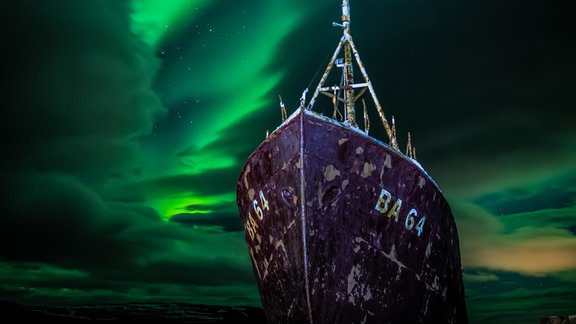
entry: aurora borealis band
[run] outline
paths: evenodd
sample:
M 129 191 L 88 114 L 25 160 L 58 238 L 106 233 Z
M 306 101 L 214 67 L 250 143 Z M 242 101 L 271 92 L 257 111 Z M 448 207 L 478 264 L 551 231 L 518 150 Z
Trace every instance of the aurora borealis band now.
M 296 108 L 302 91 L 317 79 L 317 72 L 338 43 L 341 31 L 330 24 L 340 19 L 340 1 L 107 0 L 93 1 L 58 0 L 54 1 L 22 0 L 2 3 L 1 18 L 4 43 L 1 133 L 2 212 L 0 218 L 0 299 L 32 304 L 105 303 L 139 301 L 171 301 L 228 305 L 261 305 L 235 201 L 236 180 L 247 157 L 281 121 L 277 95 L 281 93 L 289 114 Z M 459 232 L 470 323 L 505 323 L 536 322 L 544 315 L 576 313 L 576 121 L 574 89 L 576 85 L 576 47 L 572 34 L 574 22 L 564 1 L 381 1 L 377 3 L 351 0 L 351 25 L 353 37 L 387 116 L 395 116 L 401 146 L 405 145 L 403 134 L 410 130 L 420 163 L 442 189 L 453 210 Z M 384 139 L 377 129 L 372 135 Z

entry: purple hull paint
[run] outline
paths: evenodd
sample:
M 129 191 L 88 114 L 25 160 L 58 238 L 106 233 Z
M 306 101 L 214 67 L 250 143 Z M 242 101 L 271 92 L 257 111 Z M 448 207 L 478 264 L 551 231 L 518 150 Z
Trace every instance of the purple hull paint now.
M 238 179 L 237 200 L 240 214 L 245 226 L 245 235 L 268 323 L 467 323 L 466 308 L 457 231 L 449 205 L 432 179 L 413 161 L 397 151 L 353 129 L 304 109 L 300 109 L 265 140 L 248 159 Z

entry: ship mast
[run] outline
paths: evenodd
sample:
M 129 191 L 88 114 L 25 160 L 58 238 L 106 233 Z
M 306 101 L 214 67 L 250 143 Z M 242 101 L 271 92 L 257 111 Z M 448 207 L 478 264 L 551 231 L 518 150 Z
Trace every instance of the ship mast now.
M 320 93 L 333 98 L 336 97 L 336 91 L 343 91 L 344 97 L 335 99 L 344 103 L 346 115 L 346 121 L 350 126 L 357 127 L 355 112 L 355 102 L 368 90 L 371 95 L 392 147 L 398 149 L 396 138 L 386 118 L 361 59 L 350 34 L 350 9 L 349 0 L 342 0 L 342 23 L 333 23 L 334 26 L 342 27 L 343 34 L 337 47 L 306 109 L 312 109 L 317 98 Z M 343 82 L 338 86 L 331 86 L 325 87 L 324 84 L 334 64 L 343 69 Z M 355 83 L 353 72 L 353 56 L 361 72 L 364 80 L 364 83 Z M 338 59 L 338 56 L 342 48 L 344 51 L 344 59 Z M 359 90 L 357 94 L 355 90 Z

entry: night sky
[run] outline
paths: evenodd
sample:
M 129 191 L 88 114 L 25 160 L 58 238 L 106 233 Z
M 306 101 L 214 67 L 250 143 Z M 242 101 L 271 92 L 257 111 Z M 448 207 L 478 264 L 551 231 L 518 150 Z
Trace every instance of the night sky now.
M 235 199 L 236 181 L 247 157 L 281 121 L 278 94 L 282 95 L 289 114 L 298 106 L 301 93 L 307 87 L 313 88 L 341 37 L 341 29 L 331 26 L 332 21 L 340 21 L 341 1 L 265 0 L 164 0 L 13 0 L 1 2 L 0 21 L 3 36 L 1 136 L 0 299 L 35 305 L 160 301 L 261 306 Z M 406 132 L 411 131 L 419 162 L 440 187 L 451 206 L 458 227 L 469 316 L 472 323 L 536 323 L 542 316 L 576 314 L 576 45 L 573 14 L 566 1 L 504 0 L 469 1 L 443 0 L 351 1 L 352 35 L 387 116 L 395 116 L 401 148 L 406 145 Z M 388 142 L 373 117 L 371 135 Z

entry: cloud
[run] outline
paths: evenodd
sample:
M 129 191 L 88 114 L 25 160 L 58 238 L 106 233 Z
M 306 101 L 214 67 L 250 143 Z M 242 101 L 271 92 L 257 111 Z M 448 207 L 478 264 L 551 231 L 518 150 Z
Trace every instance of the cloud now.
M 11 178 L 8 188 L 10 193 L 10 201 L 2 204 L 5 212 L 2 218 L 0 253 L 4 260 L 46 262 L 66 266 L 96 265 L 100 263 L 115 264 L 124 264 L 128 256 L 139 254 L 139 248 L 136 243 L 120 239 L 119 235 L 125 230 L 131 227 L 154 223 L 160 220 L 156 212 L 148 207 L 140 205 L 106 201 L 95 191 L 72 176 L 48 174 L 30 174 Z
M 568 286 L 558 286 L 550 288 L 541 286 L 533 288 L 518 288 L 495 292 L 487 291 L 485 292 L 479 291 L 467 301 L 469 318 L 473 319 L 478 323 L 525 323 L 537 321 L 541 318 L 552 315 L 560 315 L 565 316 L 572 313 L 574 309 L 574 305 L 573 301 L 576 297 L 576 291 Z
M 196 227 L 201 227 L 214 230 L 215 231 L 222 231 L 239 232 L 243 233 L 244 229 L 235 204 L 228 204 L 230 209 L 225 211 L 215 211 L 211 208 L 209 212 L 203 213 L 182 213 L 171 216 L 170 221 L 185 225 Z
M 132 190 L 136 192 L 141 192 L 143 196 L 154 197 L 160 197 L 164 196 L 177 195 L 182 193 L 187 194 L 201 196 L 225 194 L 231 192 L 235 186 L 239 172 L 238 168 L 223 168 L 208 171 L 198 174 L 184 174 L 186 173 L 162 176 L 148 180 L 136 182 L 128 186 L 127 190 Z
M 512 170 L 512 178 L 518 176 L 517 180 L 510 182 L 496 178 L 483 179 L 490 185 L 474 187 L 475 196 L 469 196 L 471 193 L 456 194 L 450 200 L 458 226 L 464 267 L 497 270 L 506 270 L 533 276 L 558 276 L 562 273 L 576 272 L 576 240 L 572 230 L 576 213 L 576 192 L 573 185 L 575 173 L 573 168 L 568 168 L 565 172 L 552 173 L 525 174 L 523 178 L 518 177 L 523 170 Z
M 114 249 L 114 234 L 124 228 L 159 217 L 152 210 L 140 205 L 130 205 L 108 200 L 100 191 L 101 187 L 122 178 L 131 177 L 138 166 L 139 148 L 135 138 L 150 131 L 155 116 L 164 110 L 151 85 L 159 64 L 151 51 L 130 33 L 127 18 L 127 1 L 104 1 L 82 4 L 72 1 L 56 1 L 49 4 L 39 1 L 6 2 L 2 15 L 3 30 L 12 30 L 12 26 L 19 26 L 17 30 L 7 33 L 6 46 L 12 50 L 8 51 L 6 75 L 10 78 L 0 121 L 0 139 L 8 157 L 0 162 L 6 195 L 2 196 L 2 206 L 6 212 L 4 216 L 2 255 L 8 259 L 55 262 L 99 260 L 118 260 L 131 250 Z
M 477 206 L 470 204 L 453 204 L 454 213 L 458 216 L 457 221 L 461 246 L 462 263 L 464 268 L 479 268 L 511 271 L 534 276 L 553 275 L 559 272 L 576 270 L 576 238 L 566 229 L 555 228 L 549 225 L 544 227 L 535 227 L 528 221 L 524 224 L 515 228 L 504 231 L 505 227 L 501 219 Z
M 499 280 L 499 278 L 496 274 L 488 272 L 478 271 L 480 272 L 470 273 L 463 273 L 463 277 L 466 282 L 488 282 L 495 281 Z
M 152 50 L 130 32 L 129 1 L 102 1 L 82 3 L 66 0 L 51 2 L 25 0 L 2 3 L 0 25 L 7 35 L 4 46 L 11 49 L 2 63 L 8 82 L 0 119 L 0 143 L 6 149 L 0 167 L 2 178 L 0 204 L 2 210 L 0 221 L 0 297 L 33 304 L 128 301 L 170 298 L 195 302 L 209 301 L 227 304 L 232 300 L 259 304 L 257 292 L 242 233 L 207 232 L 164 220 L 156 209 L 150 207 L 142 190 L 130 193 L 131 185 L 147 188 L 143 179 L 158 178 L 148 166 L 147 155 L 139 140 L 151 132 L 154 121 L 166 110 L 152 86 L 161 63 Z M 176 194 L 203 187 L 203 194 L 222 194 L 218 183 L 209 181 L 223 179 L 219 173 L 192 176 L 178 175 L 155 181 L 149 188 L 155 195 Z M 187 180 L 195 184 L 206 182 L 214 185 L 190 187 Z M 219 209 L 223 218 L 226 209 Z M 224 228 L 234 227 L 231 221 Z
M 0 143 L 5 147 L 8 158 L 0 163 L 12 169 L 59 170 L 92 180 L 126 172 L 129 164 L 134 162 L 137 148 L 133 138 L 151 131 L 153 118 L 165 110 L 151 87 L 159 62 L 152 53 L 131 34 L 128 28 L 126 1 L 104 1 L 82 4 L 72 1 L 56 1 L 47 5 L 40 1 L 26 0 L 3 4 L 2 17 L 2 29 L 8 31 L 5 46 L 11 49 L 3 63 L 8 82 L 0 122 Z

